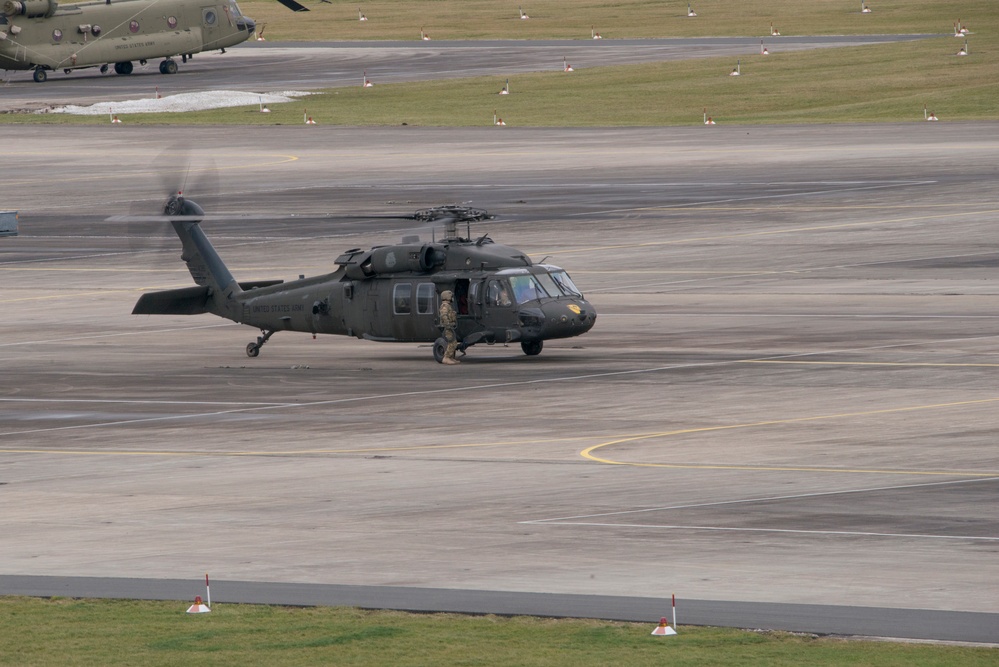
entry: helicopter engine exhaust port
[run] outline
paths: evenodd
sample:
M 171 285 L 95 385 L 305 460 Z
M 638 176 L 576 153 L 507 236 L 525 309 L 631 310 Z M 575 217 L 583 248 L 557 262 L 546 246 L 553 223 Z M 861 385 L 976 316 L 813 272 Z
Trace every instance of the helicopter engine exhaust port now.
M 0 13 L 9 16 L 20 15 L 30 18 L 50 17 L 54 14 L 57 8 L 57 4 L 55 0 L 7 0 L 0 8 Z

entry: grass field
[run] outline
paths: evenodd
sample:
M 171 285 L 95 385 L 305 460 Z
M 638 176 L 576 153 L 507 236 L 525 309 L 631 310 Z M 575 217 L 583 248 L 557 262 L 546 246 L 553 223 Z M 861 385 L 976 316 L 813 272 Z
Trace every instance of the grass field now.
M 804 2 L 781 0 L 689 0 L 698 17 L 687 18 L 687 0 L 379 0 L 370 3 L 362 0 L 300 1 L 310 7 L 309 13 L 293 13 L 273 0 L 241 0 L 240 8 L 262 26 L 267 40 L 419 40 L 421 28 L 435 40 L 498 39 L 591 39 L 591 30 L 599 31 L 604 38 L 629 38 L 769 35 L 771 22 L 784 35 L 878 34 L 907 33 L 943 34 L 953 32 L 953 23 L 960 19 L 978 36 L 999 30 L 994 0 L 867 0 L 873 12 L 861 14 L 861 0 L 811 0 Z M 528 21 L 519 19 L 520 7 L 531 17 Z M 366 15 L 368 21 L 358 21 L 358 9 Z
M 260 114 L 257 107 L 176 114 L 138 114 L 122 117 L 128 124 L 301 124 L 305 107 L 320 125 L 356 125 L 474 126 L 492 124 L 494 112 L 510 126 L 661 126 L 701 124 L 705 110 L 720 124 L 768 124 L 923 121 L 924 107 L 944 121 L 999 120 L 999 2 L 976 0 L 958 3 L 921 0 L 887 3 L 866 16 L 859 12 L 859 2 L 840 0 L 792 3 L 710 0 L 695 19 L 685 18 L 686 2 L 544 2 L 528 22 L 517 19 L 517 5 L 474 0 L 388 1 L 362 6 L 370 21 L 357 22 L 357 4 L 318 4 L 310 14 L 295 14 L 269 1 L 244 3 L 248 15 L 277 16 L 288 31 L 273 34 L 305 39 L 356 39 L 362 36 L 380 39 L 403 38 L 402 27 L 431 9 L 457 32 L 444 34 L 452 38 L 566 37 L 573 29 L 570 21 L 540 20 L 571 9 L 593 22 L 599 14 L 618 36 L 756 35 L 768 31 L 771 19 L 783 34 L 953 32 L 952 24 L 959 19 L 973 28 L 968 57 L 955 56 L 965 40 L 947 36 L 902 43 L 781 53 L 779 38 L 767 39 L 772 54 L 742 57 L 742 77 L 728 77 L 735 63 L 730 57 L 618 67 L 594 67 L 566 74 L 553 64 L 553 71 L 510 76 L 511 95 L 498 96 L 506 77 L 495 77 L 344 88 L 309 97 L 306 101 L 271 106 L 271 114 Z M 2 116 L 2 123 L 104 124 L 106 117 L 16 114 Z M 456 30 L 459 25 L 476 25 L 473 32 Z M 373 22 L 376 15 L 384 18 L 385 26 Z
M 210 614 L 186 615 L 187 603 L 56 599 L 0 597 L 0 665 L 34 666 L 195 665 L 202 667 L 221 665 L 454 666 L 504 666 L 669 665 L 673 667 L 722 665 L 733 666 L 849 665 L 882 666 L 992 666 L 999 660 L 999 649 L 987 648 L 858 641 L 800 635 L 681 626 L 676 637 L 652 637 L 653 623 L 635 624 L 590 620 L 559 620 L 528 617 L 462 616 L 444 614 L 418 615 L 385 611 L 216 604 Z

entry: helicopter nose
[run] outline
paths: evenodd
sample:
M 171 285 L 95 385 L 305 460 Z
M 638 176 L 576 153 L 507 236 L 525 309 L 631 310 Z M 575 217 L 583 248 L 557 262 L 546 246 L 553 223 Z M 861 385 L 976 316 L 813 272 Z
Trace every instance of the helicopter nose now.
M 253 34 L 255 31 L 256 24 L 254 20 L 246 16 L 242 16 L 237 22 L 237 26 L 239 30 L 245 30 L 249 32 L 247 33 Z
M 554 304 L 553 312 L 548 313 L 545 337 L 569 337 L 584 333 L 594 326 L 596 318 L 595 309 L 586 301 L 581 300 L 577 302 L 566 304 L 562 303 Z

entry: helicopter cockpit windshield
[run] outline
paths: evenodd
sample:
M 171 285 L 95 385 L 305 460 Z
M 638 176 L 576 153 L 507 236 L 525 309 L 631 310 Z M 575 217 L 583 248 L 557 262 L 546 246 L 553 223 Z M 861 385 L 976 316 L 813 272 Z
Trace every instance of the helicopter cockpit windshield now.
M 486 301 L 491 305 L 499 305 L 503 306 L 518 305 L 548 297 L 557 299 L 563 297 L 582 298 L 582 294 L 564 270 L 554 266 L 536 267 L 529 272 L 523 269 L 503 275 L 501 279 L 490 280 L 486 290 Z
M 558 267 L 551 266 L 547 266 L 549 274 L 539 274 L 538 277 L 545 284 L 545 279 L 550 279 L 558 291 L 548 289 L 555 296 L 560 294 L 571 297 L 582 298 L 582 293 L 576 286 L 566 271 Z

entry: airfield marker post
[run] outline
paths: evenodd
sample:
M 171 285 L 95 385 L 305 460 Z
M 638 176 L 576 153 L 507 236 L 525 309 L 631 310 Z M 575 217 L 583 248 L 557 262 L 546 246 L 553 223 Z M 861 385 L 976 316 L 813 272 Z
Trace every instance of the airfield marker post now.
M 210 609 L 211 605 L 210 589 L 209 582 L 209 577 L 207 572 L 205 576 L 206 586 L 206 595 L 207 605 Z M 675 624 L 675 617 L 674 619 L 674 626 Z M 674 613 L 675 615 L 675 608 Z

